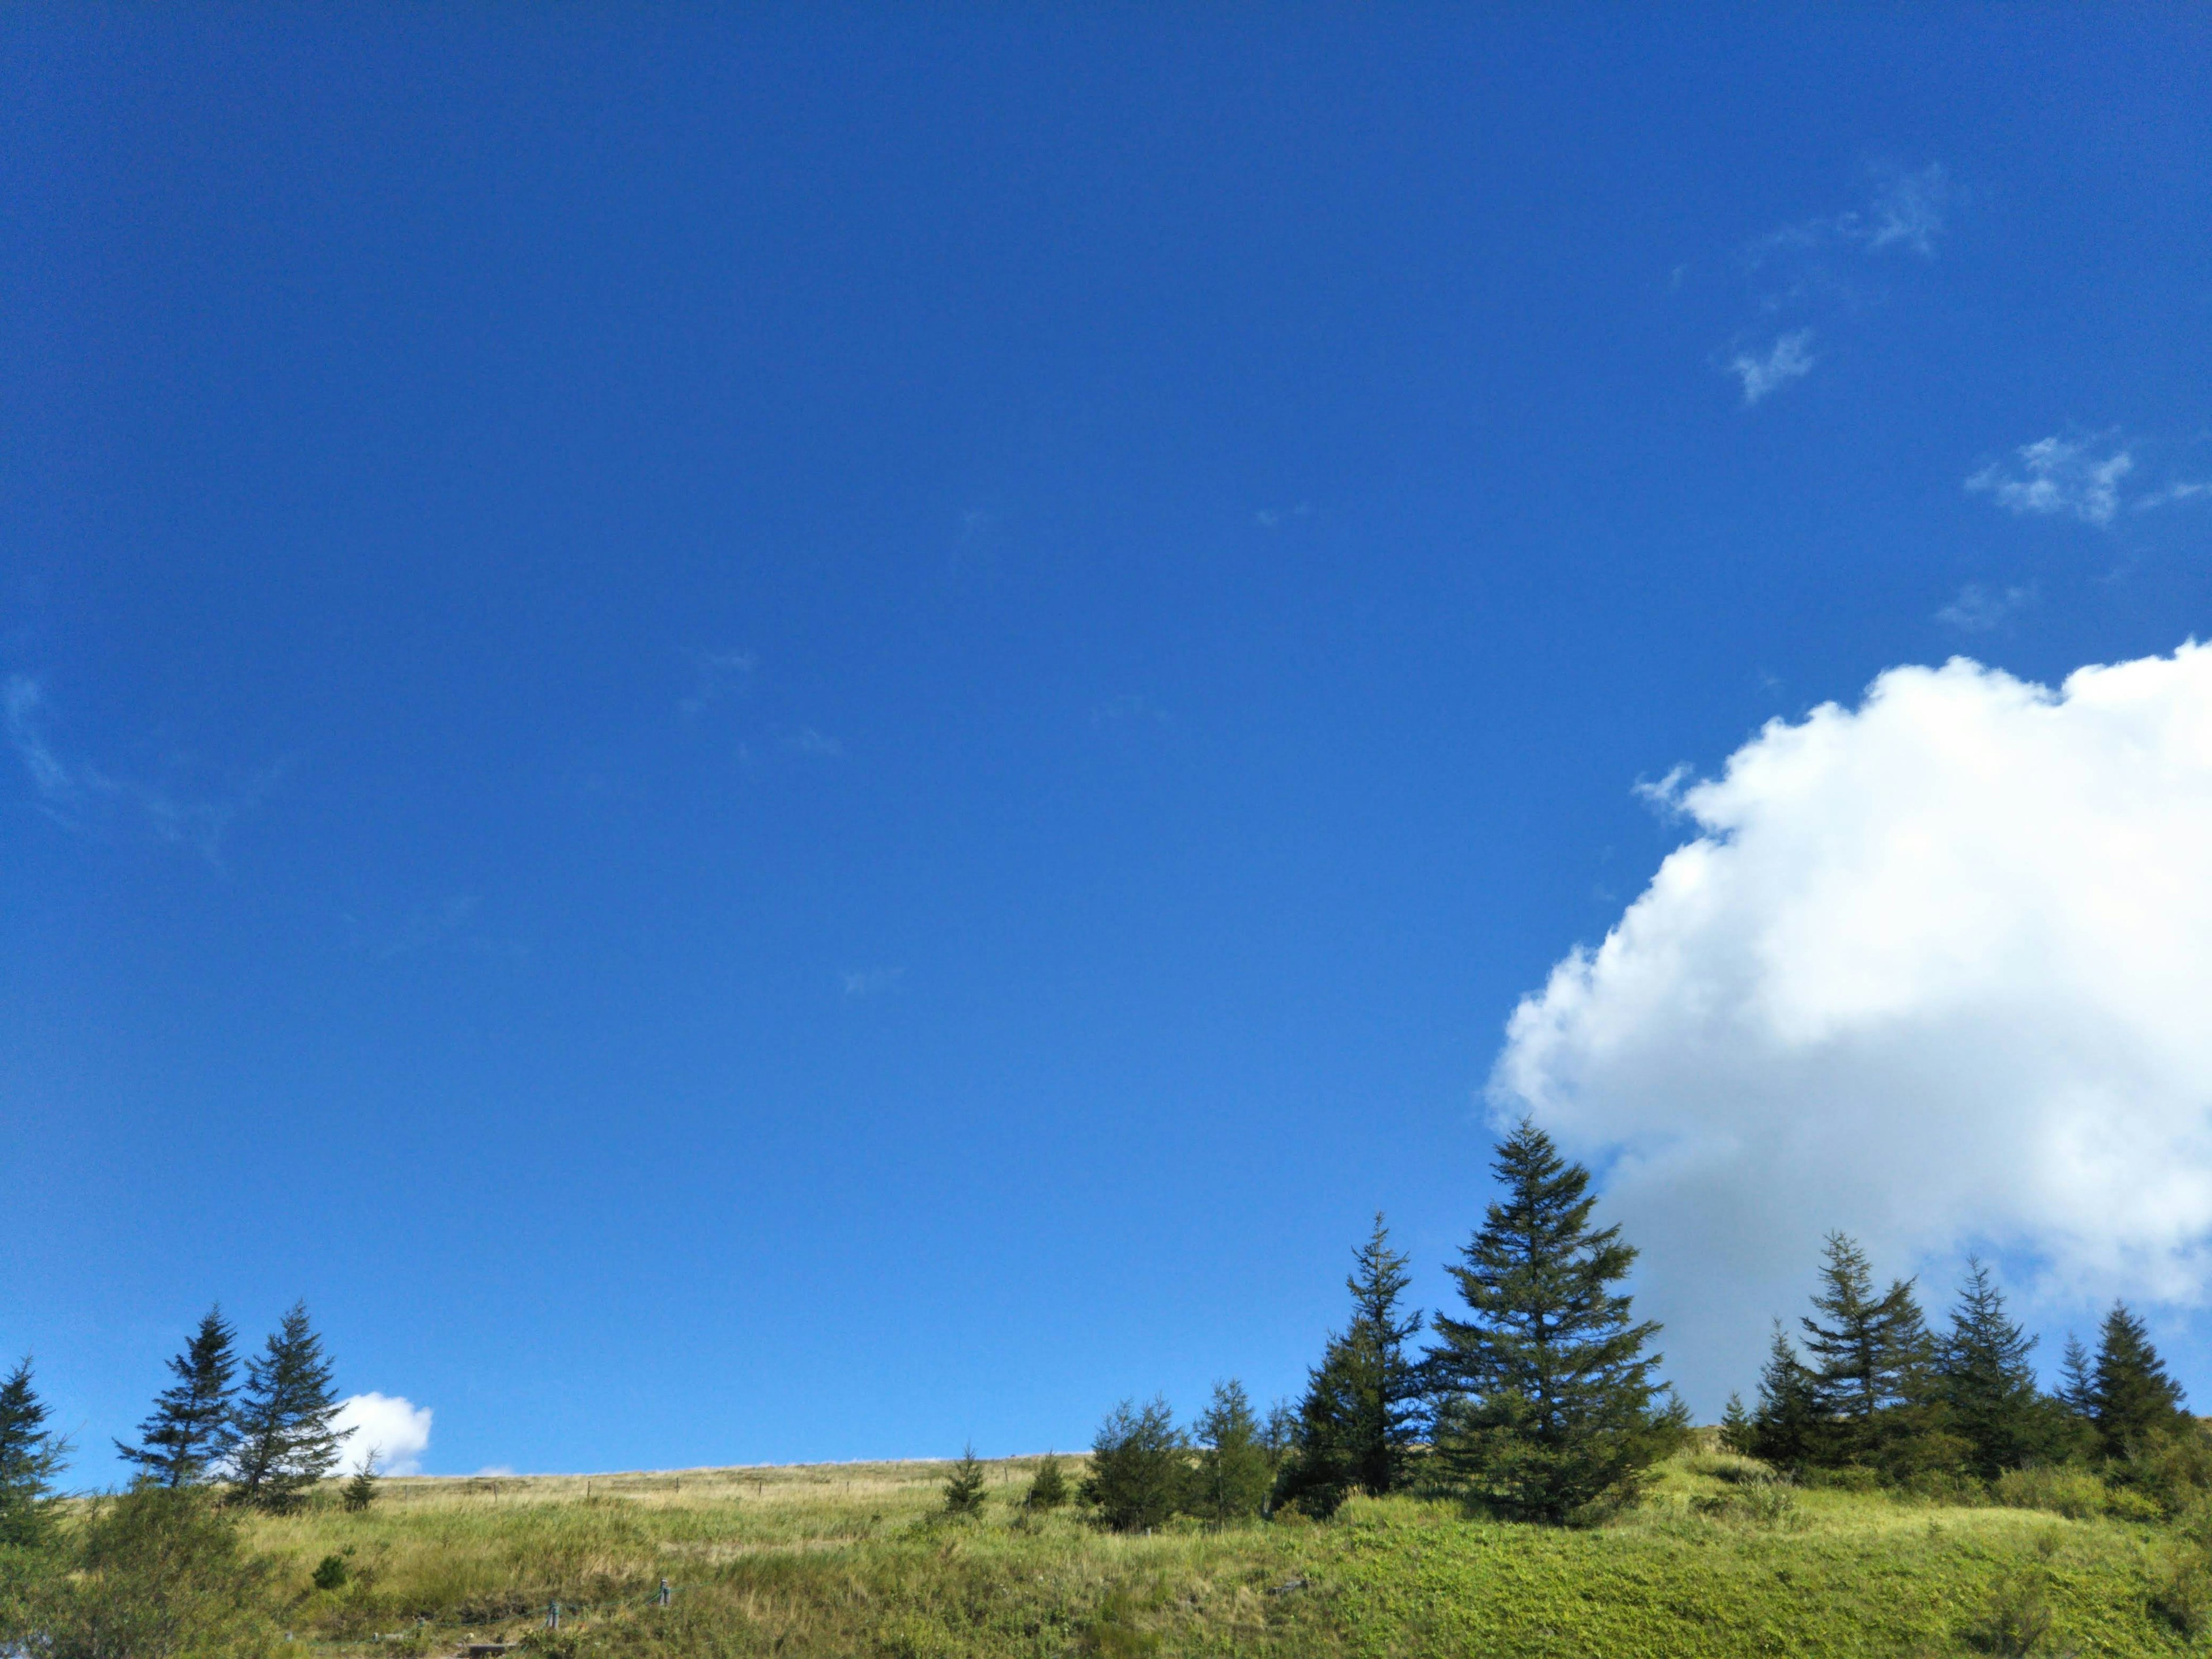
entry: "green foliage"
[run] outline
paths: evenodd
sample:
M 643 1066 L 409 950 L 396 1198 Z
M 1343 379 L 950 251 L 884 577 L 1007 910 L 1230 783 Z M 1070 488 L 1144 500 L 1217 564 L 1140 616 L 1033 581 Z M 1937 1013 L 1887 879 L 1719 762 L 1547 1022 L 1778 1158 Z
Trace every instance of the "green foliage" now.
M 1856 1463 L 1882 1468 L 1893 1478 L 1902 1478 L 1944 1462 L 1919 1442 L 1937 1431 L 1933 1405 L 1933 1346 L 1909 1280 L 1898 1280 L 1876 1296 L 1869 1263 L 1856 1243 L 1842 1233 L 1830 1234 L 1820 1276 L 1821 1288 L 1812 1299 L 1816 1315 L 1800 1319 L 1810 1366 L 1816 1427 L 1809 1447 L 1815 1461 L 1832 1466 Z
M 1407 1257 L 1390 1249 L 1386 1221 L 1378 1212 L 1369 1241 L 1355 1251 L 1355 1266 L 1346 1284 L 1352 1297 L 1352 1316 L 1342 1336 L 1331 1336 L 1294 1416 L 1286 1415 L 1271 1430 L 1279 1445 L 1273 1501 L 1318 1516 L 1332 1513 L 1352 1490 L 1380 1496 L 1402 1485 L 1419 1444 L 1427 1382 L 1404 1345 L 1422 1327 L 1423 1315 L 1401 1307 L 1410 1280 Z
M 2212 1496 L 2212 1432 L 2193 1419 L 2184 1418 L 2174 1426 L 2150 1430 L 2130 1445 L 2127 1456 L 2106 1466 L 2109 1477 L 2118 1489 L 2113 1498 L 2141 1498 L 2157 1516 L 2174 1516 L 2199 1510 Z
M 1992 1485 L 1991 1494 L 1999 1504 L 2012 1508 L 2047 1510 L 2077 1521 L 2104 1514 L 2109 1506 L 2109 1491 L 2103 1480 L 2093 1471 L 2079 1465 L 2031 1466 L 2004 1471 Z
M 1125 1400 L 1103 1422 L 1094 1439 L 1090 1472 L 1079 1488 L 1079 1495 L 1102 1526 L 1116 1532 L 1144 1532 L 1162 1525 L 1182 1506 L 1189 1470 L 1187 1448 L 1164 1400 L 1157 1399 L 1140 1407 Z
M 234 1415 L 235 1444 L 231 1467 L 238 1498 L 250 1505 L 278 1513 L 296 1506 L 307 1491 L 337 1466 L 341 1437 L 331 1427 L 337 1404 L 333 1387 L 333 1367 L 311 1328 L 304 1304 L 295 1304 L 268 1341 L 264 1353 L 248 1363 L 246 1384 Z
M 2025 1568 L 1999 1580 L 1990 1589 L 1978 1612 L 1961 1632 L 1971 1646 L 1997 1659 L 2023 1659 L 2046 1650 L 2056 1631 L 2045 1574 Z
M 1233 1379 L 1216 1386 L 1210 1405 L 1196 1424 L 1197 1465 L 1190 1481 L 1187 1505 L 1190 1512 L 1217 1526 L 1257 1516 L 1268 1494 L 1272 1479 L 1267 1454 L 1260 1441 L 1260 1428 L 1241 1383 Z
M 0 1385 L 0 1548 L 36 1548 L 48 1540 L 53 1517 L 55 1479 L 65 1466 L 69 1443 L 47 1427 L 48 1411 L 33 1387 L 31 1360 L 26 1356 Z
M 1040 1462 L 1023 1500 L 1024 1509 L 1032 1512 L 1047 1513 L 1060 1508 L 1068 1501 L 1070 1492 L 1062 1468 L 1062 1460 L 1054 1453 L 1048 1452 Z
M 981 1512 L 986 1500 L 987 1475 L 981 1462 L 975 1456 L 971 1444 L 963 1447 L 963 1455 L 955 1462 L 943 1486 L 944 1504 L 945 1513 L 957 1516 L 972 1516 Z
M 366 1513 L 374 1504 L 378 1488 L 378 1451 L 372 1448 L 360 1466 L 342 1488 L 342 1504 L 346 1512 L 355 1514 Z
M 1936 1392 L 1945 1407 L 1950 1429 L 1966 1443 L 1966 1468 L 1984 1481 L 2052 1449 L 2049 1421 L 2029 1358 L 2036 1341 L 2007 1316 L 2003 1295 L 1980 1260 L 1972 1258 L 1952 1316 L 1952 1328 L 1939 1348 Z
M 2087 1401 L 2105 1455 L 2121 1458 L 2155 1433 L 2178 1431 L 2188 1421 L 2182 1409 L 2182 1389 L 2166 1373 L 2164 1364 L 2149 1340 L 2147 1327 L 2123 1302 L 2116 1302 L 2103 1324 Z
M 167 1363 L 176 1382 L 157 1396 L 153 1413 L 141 1425 L 137 1445 L 116 1442 L 117 1451 L 144 1475 L 170 1487 L 200 1482 L 228 1455 L 237 1438 L 232 1421 L 236 1363 L 231 1348 L 235 1332 L 222 1318 L 219 1305 L 204 1316 L 186 1351 Z
M 1813 1374 L 1802 1364 L 1778 1319 L 1773 1328 L 1769 1357 L 1759 1378 L 1758 1407 L 1747 1421 L 1728 1428 L 1738 1439 L 1733 1449 L 1783 1468 L 1801 1469 L 1825 1462 L 1825 1423 Z
M 202 1491 L 143 1483 L 121 1497 L 99 1501 L 83 1527 L 66 1576 L 57 1575 L 44 1586 L 34 1612 L 37 1626 L 50 1636 L 49 1659 L 264 1659 L 277 1650 L 266 1575 L 241 1549 L 236 1516 L 216 1506 Z
M 1489 1206 L 1486 1221 L 1451 1271 L 1471 1316 L 1435 1320 L 1441 1343 L 1431 1354 L 1431 1374 L 1443 1395 L 1434 1433 L 1437 1459 L 1446 1474 L 1469 1498 L 1508 1517 L 1561 1523 L 1632 1496 L 1639 1473 L 1674 1447 L 1685 1426 L 1679 1411 L 1662 1408 L 1654 1375 L 1660 1356 L 1644 1352 L 1658 1325 L 1631 1322 L 1631 1298 L 1612 1288 L 1628 1273 L 1637 1255 L 1613 1227 L 1592 1229 L 1589 1170 L 1563 1159 L 1544 1132 L 1525 1121 L 1498 1146 L 1493 1170 L 1506 1195 Z
M 334 1592 L 344 1587 L 349 1578 L 349 1570 L 343 1554 L 333 1553 L 322 1557 L 311 1576 L 311 1582 L 316 1589 L 326 1592 Z

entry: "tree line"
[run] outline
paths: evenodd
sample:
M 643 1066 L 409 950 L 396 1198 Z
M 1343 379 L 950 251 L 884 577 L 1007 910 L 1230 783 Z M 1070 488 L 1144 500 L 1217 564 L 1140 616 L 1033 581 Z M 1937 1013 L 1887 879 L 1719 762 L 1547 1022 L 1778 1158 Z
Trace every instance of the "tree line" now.
M 1082 1494 L 1102 1525 L 1141 1530 L 1178 1513 L 1218 1521 L 1293 1510 L 1326 1517 L 1354 1492 L 1448 1495 L 1495 1517 L 1553 1523 L 1591 1520 L 1635 1499 L 1649 1470 L 1692 1432 L 1685 1409 L 1657 1376 L 1656 1323 L 1636 1321 L 1621 1285 L 1637 1258 L 1615 1226 L 1595 1227 L 1588 1169 L 1564 1158 L 1546 1133 L 1525 1121 L 1498 1144 L 1492 1167 L 1502 1194 L 1449 1271 L 1463 1307 L 1431 1318 L 1406 1305 L 1409 1259 L 1392 1249 L 1380 1215 L 1347 1279 L 1352 1316 L 1310 1370 L 1303 1398 L 1256 1424 L 1234 1382 L 1190 1431 L 1178 1431 L 1165 1401 L 1121 1404 L 1099 1428 Z M 2123 1475 L 2161 1459 L 2204 1462 L 2212 1484 L 2212 1455 L 2139 1316 L 2120 1302 L 2106 1316 L 2094 1354 L 2069 1336 L 2056 1390 L 2042 1391 L 2029 1358 L 2037 1342 L 2014 1321 L 1984 1263 L 1972 1260 L 1944 1332 L 1929 1330 L 1910 1279 L 1877 1291 L 1863 1251 L 1840 1232 L 1827 1240 L 1811 1313 L 1799 1321 L 1802 1351 L 1778 1322 L 1752 1409 L 1732 1395 L 1720 1428 L 1723 1445 L 1790 1476 L 1955 1492 L 2024 1468 L 2076 1464 Z M 1426 1323 L 1436 1340 L 1418 1354 L 1411 1344 Z
M 279 1513 L 297 1509 L 307 1493 L 337 1468 L 349 1430 L 337 1430 L 334 1366 L 302 1304 L 294 1305 L 259 1352 L 240 1364 L 234 1329 L 215 1307 L 204 1316 L 185 1349 L 167 1363 L 173 1381 L 158 1395 L 135 1440 L 113 1443 L 141 1486 L 174 1491 L 213 1487 L 238 1506 Z M 58 1478 L 73 1448 L 49 1423 L 49 1412 L 33 1389 L 31 1361 L 26 1357 L 0 1386 L 0 1546 L 33 1548 L 44 1541 L 52 1520 Z M 374 1492 L 374 1452 L 344 1491 L 349 1507 L 366 1508 Z

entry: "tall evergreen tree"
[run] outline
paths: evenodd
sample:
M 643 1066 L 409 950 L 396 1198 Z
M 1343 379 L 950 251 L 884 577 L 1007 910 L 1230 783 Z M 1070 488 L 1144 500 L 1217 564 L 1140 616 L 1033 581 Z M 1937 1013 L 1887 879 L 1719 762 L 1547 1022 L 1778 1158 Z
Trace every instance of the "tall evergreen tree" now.
M 2075 1334 L 2069 1332 L 2063 1352 L 2060 1385 L 2055 1397 L 2069 1412 L 2086 1422 L 2093 1422 L 2096 1401 L 2094 1363 L 2089 1352 Z
M 219 1305 L 206 1315 L 185 1352 L 167 1362 L 177 1382 L 157 1396 L 154 1412 L 141 1425 L 137 1446 L 117 1442 L 118 1453 L 159 1485 L 173 1487 L 202 1482 L 227 1457 L 236 1438 L 232 1419 L 236 1364 L 232 1347 L 235 1332 L 222 1318 Z
M 2048 1437 L 2044 1409 L 2029 1356 L 2037 1341 L 2007 1316 L 2004 1296 L 1978 1258 L 1970 1258 L 1948 1334 L 1940 1347 L 1936 1362 L 1937 1391 L 1948 1411 L 1949 1428 L 1967 1443 L 1969 1470 L 1987 1480 L 2043 1450 Z
M 2140 1445 L 2154 1433 L 2175 1431 L 2186 1425 L 2182 1389 L 2166 1373 L 2163 1361 L 2151 1344 L 2146 1325 L 2122 1302 L 2116 1301 L 2104 1322 L 2092 1375 L 2091 1414 L 2105 1455 L 2118 1457 Z
M 1510 1516 L 1558 1522 L 1632 1489 L 1641 1471 L 1674 1444 L 1683 1425 L 1679 1407 L 1662 1407 L 1663 1387 L 1653 1377 L 1661 1357 L 1645 1351 L 1658 1325 L 1632 1322 L 1631 1297 L 1614 1290 L 1637 1257 L 1613 1225 L 1593 1230 L 1589 1170 L 1564 1160 L 1547 1135 L 1526 1120 L 1498 1146 L 1492 1170 L 1504 1191 L 1451 1271 L 1470 1314 L 1465 1320 L 1437 1316 L 1430 1372 L 1445 1398 L 1436 1435 L 1441 1464 L 1473 1498 Z
M 31 1360 L 26 1356 L 0 1385 L 0 1547 L 33 1547 L 46 1540 L 52 1521 L 55 1480 L 65 1465 L 69 1444 L 47 1427 L 48 1410 L 33 1389 Z
M 1760 1375 L 1758 1404 L 1738 1449 L 1781 1468 L 1796 1469 L 1817 1462 L 1824 1450 L 1824 1419 L 1814 1376 L 1801 1361 L 1778 1320 L 1774 1324 L 1769 1358 Z
M 1311 1371 L 1278 1477 L 1275 1499 L 1320 1516 L 1332 1512 L 1352 1490 L 1382 1495 L 1401 1483 L 1419 1443 L 1426 1386 L 1422 1367 L 1406 1353 L 1405 1344 L 1422 1327 L 1423 1315 L 1402 1307 L 1409 1281 L 1408 1258 L 1390 1249 L 1385 1218 L 1377 1213 L 1370 1241 L 1355 1250 L 1354 1269 L 1346 1281 L 1352 1299 L 1352 1316 L 1343 1335 L 1330 1337 L 1321 1364 Z
M 1194 1437 L 1200 1451 L 1188 1505 L 1194 1514 L 1218 1526 L 1257 1515 L 1267 1496 L 1272 1479 L 1267 1453 L 1261 1443 L 1261 1431 L 1241 1382 L 1232 1379 L 1216 1387 L 1209 1407 L 1196 1423 Z
M 260 1508 L 282 1511 L 296 1506 L 306 1492 L 337 1466 L 343 1434 L 332 1427 L 338 1403 L 332 1386 L 334 1370 L 311 1325 L 303 1303 L 287 1312 L 278 1332 L 270 1337 L 263 1354 L 248 1362 L 246 1383 L 233 1419 L 237 1437 L 230 1462 L 235 1492 L 240 1500 Z
M 1817 1316 L 1802 1318 L 1807 1349 L 1813 1359 L 1815 1397 L 1828 1442 L 1820 1461 L 1837 1464 L 1884 1462 L 1900 1441 L 1922 1427 L 1912 1411 L 1929 1401 L 1933 1346 L 1909 1280 L 1893 1281 L 1887 1291 L 1875 1296 L 1869 1264 L 1856 1243 L 1840 1232 L 1829 1235 L 1820 1276 L 1822 1288 L 1812 1299 Z

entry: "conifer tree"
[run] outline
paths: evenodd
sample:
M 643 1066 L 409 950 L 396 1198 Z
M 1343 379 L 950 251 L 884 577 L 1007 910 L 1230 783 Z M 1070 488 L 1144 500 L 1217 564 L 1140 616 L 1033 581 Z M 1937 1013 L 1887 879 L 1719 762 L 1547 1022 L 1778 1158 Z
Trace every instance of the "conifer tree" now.
M 1747 1425 L 1748 1432 L 1740 1449 L 1781 1468 L 1798 1469 L 1817 1462 L 1822 1452 L 1825 1425 L 1814 1376 L 1802 1363 L 1778 1320 L 1774 1324 L 1769 1358 L 1760 1375 L 1758 1405 Z
M 2093 1422 L 2095 1407 L 2095 1387 L 2092 1356 L 2078 1337 L 2069 1331 L 2063 1347 L 2061 1366 L 2061 1383 L 2055 1398 L 2071 1413 L 2085 1422 Z
M 1359 1399 L 1353 1353 L 1342 1338 L 1331 1337 L 1321 1364 L 1310 1370 L 1307 1389 L 1289 1423 L 1286 1446 L 1279 1459 L 1271 1507 L 1291 1508 L 1320 1519 L 1332 1516 L 1357 1486 L 1357 1468 L 1350 1427 L 1357 1417 Z
M 1470 1314 L 1465 1320 L 1437 1316 L 1430 1370 L 1446 1399 L 1436 1433 L 1439 1462 L 1472 1498 L 1511 1517 L 1565 1522 L 1606 1499 L 1629 1495 L 1643 1469 L 1677 1443 L 1685 1422 L 1679 1407 L 1662 1407 L 1663 1388 L 1653 1377 L 1661 1356 L 1644 1351 L 1659 1326 L 1632 1322 L 1631 1297 L 1614 1290 L 1637 1257 L 1613 1225 L 1593 1230 L 1589 1170 L 1562 1158 L 1548 1136 L 1526 1120 L 1499 1145 L 1492 1170 L 1504 1191 L 1451 1271 Z
M 2122 1302 L 2116 1301 L 2104 1322 L 2092 1375 L 2091 1414 L 2105 1455 L 2118 1457 L 2142 1444 L 2154 1433 L 2175 1431 L 2187 1424 L 2181 1389 L 2166 1372 L 2164 1363 L 2149 1340 L 2147 1326 Z
M 1967 1274 L 1952 1313 L 1952 1326 L 1936 1357 L 1937 1391 L 1948 1411 L 1948 1427 L 1968 1444 L 1967 1468 L 1980 1479 L 1991 1480 L 2006 1468 L 2018 1467 L 2041 1449 L 2048 1437 L 2041 1400 L 2029 1357 L 2037 1341 L 2007 1316 L 2004 1296 L 1978 1258 L 1969 1258 Z
M 342 1491 L 343 1510 L 349 1513 L 364 1513 L 372 1507 L 379 1488 L 379 1450 L 372 1448 Z
M 1068 1489 L 1060 1459 L 1055 1453 L 1048 1452 L 1040 1462 L 1024 1499 L 1024 1507 L 1033 1511 L 1048 1511 L 1059 1508 L 1068 1500 Z
M 167 1362 L 177 1382 L 157 1396 L 153 1413 L 140 1425 L 137 1446 L 116 1442 L 118 1453 L 157 1484 L 173 1487 L 200 1483 L 223 1462 L 234 1442 L 233 1386 L 236 1368 L 232 1346 L 235 1333 L 222 1318 L 219 1305 L 206 1314 L 186 1351 Z
M 1925 1426 L 1917 1409 L 1929 1402 L 1933 1346 L 1909 1280 L 1894 1280 L 1885 1293 L 1875 1295 L 1869 1264 L 1856 1243 L 1840 1232 L 1830 1234 L 1820 1276 L 1822 1288 L 1812 1299 L 1817 1315 L 1801 1319 L 1813 1365 L 1818 1414 L 1829 1425 L 1820 1461 L 1836 1464 L 1892 1461 L 1904 1442 Z
M 1090 1472 L 1079 1487 L 1079 1498 L 1092 1509 L 1100 1524 L 1119 1532 L 1147 1531 L 1166 1522 L 1183 1503 L 1188 1470 L 1187 1448 L 1166 1401 L 1158 1398 L 1140 1408 L 1125 1400 L 1107 1417 L 1094 1438 Z
M 965 1446 L 961 1458 L 956 1462 L 944 1486 L 945 1510 L 952 1516 L 971 1516 L 981 1512 L 986 1498 L 986 1472 L 969 1445 Z
M 66 1463 L 69 1444 L 47 1427 L 48 1410 L 33 1389 L 31 1360 L 26 1356 L 0 1385 L 0 1547 L 34 1547 L 46 1540 L 52 1522 L 55 1480 Z
M 1260 1428 L 1241 1383 L 1233 1379 L 1216 1386 L 1209 1407 L 1194 1427 L 1199 1452 L 1189 1506 L 1193 1513 L 1217 1526 L 1258 1515 L 1267 1495 L 1272 1478 L 1267 1453 L 1260 1442 Z
M 334 1370 L 311 1325 L 303 1303 L 287 1312 L 278 1332 L 271 1334 L 262 1354 L 248 1362 L 246 1383 L 233 1419 L 237 1437 L 230 1462 L 234 1490 L 240 1501 L 276 1512 L 296 1507 L 305 1492 L 337 1467 L 344 1433 L 332 1427 L 338 1403 L 332 1387 Z

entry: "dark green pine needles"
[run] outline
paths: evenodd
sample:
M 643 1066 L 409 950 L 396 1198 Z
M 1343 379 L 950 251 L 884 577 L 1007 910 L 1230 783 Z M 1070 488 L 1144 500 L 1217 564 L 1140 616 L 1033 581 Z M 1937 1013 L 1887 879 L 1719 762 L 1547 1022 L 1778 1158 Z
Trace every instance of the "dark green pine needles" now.
M 234 1493 L 240 1502 L 279 1512 L 296 1507 L 305 1492 L 337 1465 L 342 1433 L 332 1427 L 337 1405 L 333 1389 L 333 1369 L 309 1322 L 304 1304 L 294 1305 L 261 1355 L 248 1363 L 246 1385 L 234 1419 L 238 1437 L 230 1465 Z
M 2174 1432 L 2186 1425 L 2181 1388 L 2170 1376 L 2151 1343 L 2146 1324 L 2123 1302 L 2116 1302 L 2105 1321 L 2089 1384 L 2089 1413 L 2106 1456 L 2123 1457 L 2141 1448 L 2154 1432 Z
M 1640 1473 L 1678 1444 L 1686 1419 L 1653 1376 L 1661 1356 L 1645 1351 L 1659 1326 L 1632 1322 L 1630 1297 L 1615 1290 L 1636 1259 L 1614 1227 L 1592 1229 L 1589 1171 L 1562 1158 L 1547 1135 L 1525 1120 L 1499 1146 L 1492 1170 L 1504 1191 L 1451 1271 L 1469 1312 L 1465 1319 L 1437 1316 L 1431 1374 L 1442 1395 L 1434 1443 L 1442 1469 L 1481 1505 L 1510 1517 L 1559 1523 L 1583 1517 L 1632 1492 Z
M 0 1546 L 33 1547 L 46 1540 L 53 1516 L 54 1480 L 64 1465 L 69 1446 L 46 1426 L 48 1412 L 33 1388 L 31 1362 L 26 1357 L 0 1384 Z
M 156 1397 L 154 1413 L 141 1425 L 137 1446 L 116 1442 L 118 1453 L 157 1484 L 172 1488 L 201 1483 L 224 1462 L 236 1442 L 233 1395 L 236 1364 L 232 1350 L 234 1331 L 222 1320 L 219 1305 L 206 1314 L 187 1350 L 167 1363 L 177 1382 Z

